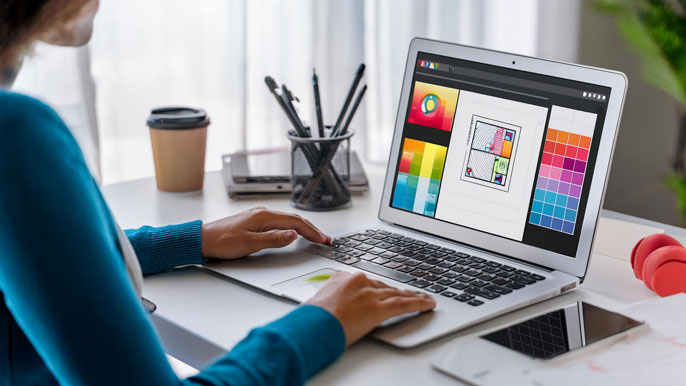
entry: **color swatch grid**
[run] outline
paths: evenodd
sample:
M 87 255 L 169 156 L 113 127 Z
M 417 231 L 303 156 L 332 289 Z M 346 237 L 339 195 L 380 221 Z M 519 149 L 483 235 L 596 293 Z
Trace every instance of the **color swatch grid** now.
M 416 140 L 405 138 L 397 176 L 392 206 L 398 208 L 433 217 L 435 216 L 436 205 L 446 156 L 447 148 L 442 146 Z
M 533 224 L 570 234 L 574 234 L 580 198 L 588 161 L 591 138 L 587 136 L 548 128 L 532 206 L 529 222 Z

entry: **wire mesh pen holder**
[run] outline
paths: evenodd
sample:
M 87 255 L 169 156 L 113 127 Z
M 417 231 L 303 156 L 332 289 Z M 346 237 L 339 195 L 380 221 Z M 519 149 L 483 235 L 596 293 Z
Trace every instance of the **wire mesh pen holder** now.
M 300 209 L 316 211 L 324 211 L 335 210 L 349 205 L 351 197 L 349 186 L 350 176 L 350 139 L 353 134 L 351 130 L 345 134 L 334 138 L 326 137 L 322 138 L 300 137 L 293 132 L 288 132 L 288 137 L 291 142 L 291 154 L 292 158 L 291 169 L 292 173 L 291 180 L 292 186 L 291 205 Z

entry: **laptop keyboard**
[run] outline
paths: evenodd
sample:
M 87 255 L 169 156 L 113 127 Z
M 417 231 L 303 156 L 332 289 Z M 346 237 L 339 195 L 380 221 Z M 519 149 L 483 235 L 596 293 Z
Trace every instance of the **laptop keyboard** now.
M 388 278 L 420 288 L 473 306 L 477 306 L 543 280 L 544 276 L 458 251 L 432 244 L 403 235 L 382 230 L 367 230 L 333 240 L 333 246 L 312 245 L 307 248 L 309 252 Z

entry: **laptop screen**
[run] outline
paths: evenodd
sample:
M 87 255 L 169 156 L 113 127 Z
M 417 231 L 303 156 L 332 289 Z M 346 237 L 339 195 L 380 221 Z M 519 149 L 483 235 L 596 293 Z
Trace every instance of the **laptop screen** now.
M 572 257 L 576 254 L 610 92 L 606 87 L 448 57 L 419 52 L 416 59 L 394 179 L 390 203 L 391 207 L 509 239 Z

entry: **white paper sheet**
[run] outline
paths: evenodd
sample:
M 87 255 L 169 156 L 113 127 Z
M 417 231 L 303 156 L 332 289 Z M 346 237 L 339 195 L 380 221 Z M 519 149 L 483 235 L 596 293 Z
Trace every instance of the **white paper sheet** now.
M 599 220 L 594 246 L 592 252 L 626 261 L 630 261 L 630 255 L 634 245 L 642 238 L 655 233 L 664 233 L 664 229 L 657 228 L 645 225 L 608 218 L 601 217 Z
M 567 360 L 557 361 L 553 364 L 542 363 L 540 367 L 528 374 L 532 385 L 578 386 L 585 385 L 686 385 L 686 295 L 680 294 L 665 298 L 655 298 L 641 303 L 623 311 L 622 313 L 640 320 L 645 320 L 648 326 L 642 331 L 597 350 L 593 350 L 591 345 L 588 354 Z

